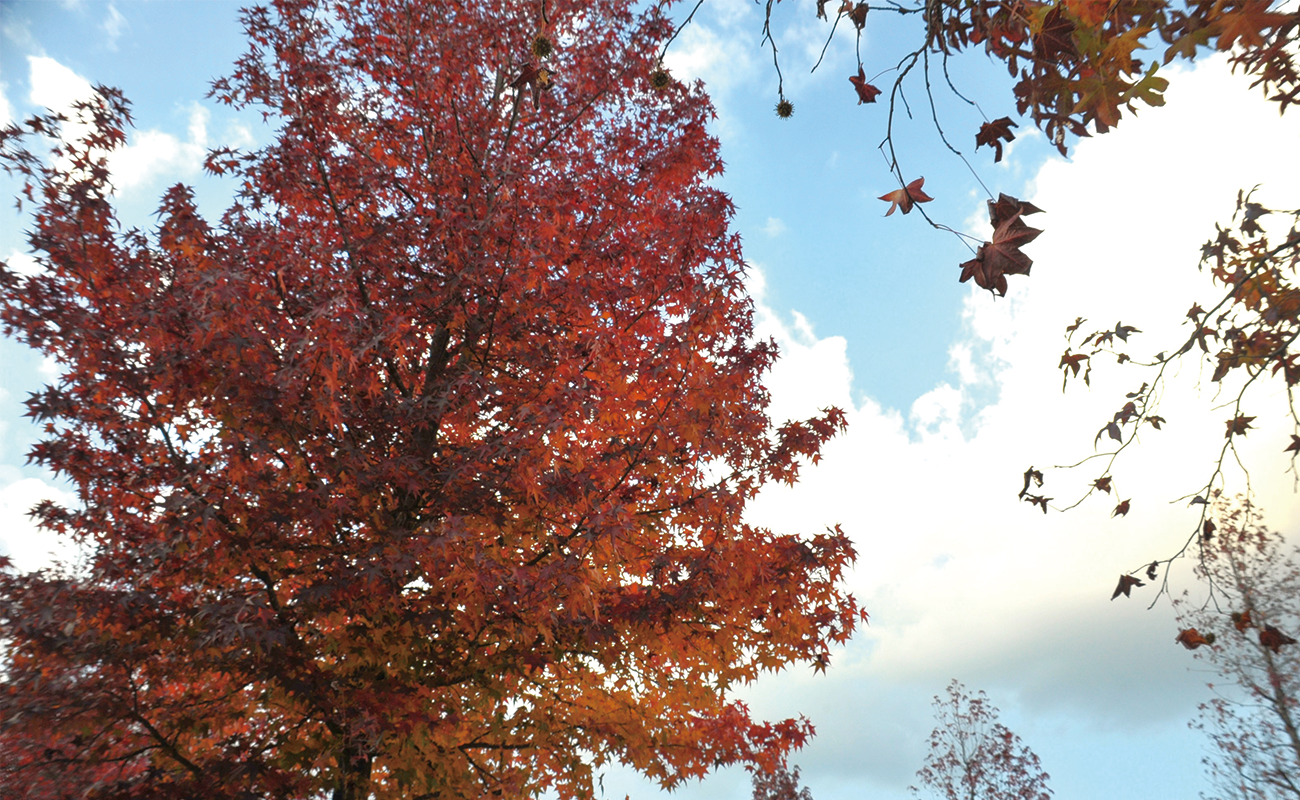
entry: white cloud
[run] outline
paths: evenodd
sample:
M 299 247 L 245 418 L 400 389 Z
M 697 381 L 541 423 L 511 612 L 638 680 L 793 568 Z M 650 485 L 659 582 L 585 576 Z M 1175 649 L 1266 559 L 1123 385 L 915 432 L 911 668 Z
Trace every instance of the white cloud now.
M 190 108 L 187 140 L 182 141 L 171 134 L 154 129 L 139 132 L 132 136 L 129 146 L 114 153 L 110 158 L 110 171 L 115 188 L 119 191 L 126 191 L 164 177 L 196 175 L 200 169 L 208 148 L 207 124 L 211 116 L 207 110 L 195 103 Z
M 764 225 L 763 230 L 769 237 L 776 237 L 787 231 L 787 226 L 781 219 L 773 217 L 768 217 Z
M 13 109 L 8 99 L 7 92 L 7 84 L 0 81 L 0 126 L 5 126 L 15 121 Z
M 129 26 L 125 18 L 118 10 L 114 4 L 110 3 L 107 13 L 102 25 L 106 35 L 106 47 L 112 51 L 117 51 L 117 41 L 123 33 Z
M 26 253 L 15 251 L 9 254 L 4 260 L 8 268 L 20 275 L 25 276 L 29 276 L 39 274 L 43 270 L 32 256 Z
M 93 96 L 93 88 L 89 81 L 72 70 L 54 59 L 44 56 L 28 56 L 30 85 L 29 99 L 34 105 L 55 111 L 67 113 L 75 102 L 88 99 Z
M 752 49 L 744 42 L 733 36 L 719 36 L 711 27 L 693 23 L 684 29 L 665 54 L 664 63 L 671 73 L 679 80 L 690 82 L 696 80 L 703 80 L 712 96 L 725 92 L 744 79 L 752 68 Z
M 1166 106 L 1126 120 L 1115 133 L 1080 143 L 1072 163 L 1053 161 L 1041 169 L 1030 199 L 1044 209 L 1032 278 L 1012 279 L 1013 291 L 1003 300 L 974 290 L 965 305 L 966 336 L 949 350 L 959 381 L 938 386 L 914 403 L 908 422 L 870 402 L 854 407 L 844 339 L 817 337 L 801 316 L 788 326 L 758 296 L 759 330 L 776 338 L 784 356 L 769 378 L 775 417 L 800 416 L 832 403 L 847 409 L 851 426 L 795 488 L 770 487 L 751 506 L 750 519 L 778 530 L 811 532 L 838 522 L 855 538 L 860 555 L 850 585 L 874 616 L 824 680 L 798 671 L 760 682 L 749 697 L 756 710 L 775 717 L 813 709 L 824 740 L 796 760 L 831 780 L 835 762 L 863 752 L 893 753 L 867 770 L 886 785 L 901 786 L 899 735 L 922 741 L 930 726 L 924 711 L 893 718 L 892 728 L 866 724 L 880 713 L 901 714 L 892 701 L 866 696 L 864 685 L 890 696 L 929 694 L 954 676 L 992 691 L 1033 721 L 1067 717 L 1106 734 L 1117 748 L 1136 746 L 1128 730 L 1168 730 L 1192 715 L 1205 675 L 1188 672 L 1191 663 L 1172 642 L 1176 629 L 1166 604 L 1148 611 L 1152 587 L 1111 603 L 1108 595 L 1119 573 L 1173 553 L 1196 525 L 1199 510 L 1173 500 L 1198 488 L 1211 475 L 1230 410 L 1214 407 L 1215 389 L 1193 361 L 1169 378 L 1160 413 L 1169 421 L 1162 432 L 1151 431 L 1114 465 L 1117 496 L 1098 495 L 1068 514 L 1044 514 L 1015 498 L 1024 468 L 1076 460 L 1092 452 L 1093 435 L 1149 374 L 1129 365 L 1097 364 L 1091 391 L 1079 382 L 1062 394 L 1058 365 L 1065 326 L 1079 314 L 1106 328 L 1121 320 L 1144 330 L 1131 341 L 1135 358 L 1177 345 L 1184 310 L 1214 291 L 1196 269 L 1200 245 L 1231 212 L 1237 189 L 1263 183 L 1259 194 L 1279 208 L 1300 206 L 1300 162 L 1291 157 L 1300 121 L 1283 118 L 1219 58 L 1173 76 Z M 1239 446 L 1272 527 L 1288 531 L 1300 522 L 1300 510 L 1281 450 L 1286 441 L 1285 392 L 1275 385 L 1249 402 L 1258 427 Z M 1103 467 L 1098 461 L 1072 473 L 1048 469 L 1044 492 L 1060 507 L 1078 499 Z M 998 401 L 970 417 L 972 387 L 992 380 Z M 1232 158 L 1205 158 L 1206 141 L 1232 142 Z M 1170 576 L 1178 589 L 1193 585 L 1185 561 Z M 1133 499 L 1127 517 L 1109 517 L 1118 498 Z M 1244 489 L 1244 479 L 1230 467 L 1231 486 Z
M 79 552 L 75 545 L 47 531 L 39 529 L 28 514 L 40 501 L 49 500 L 67 506 L 75 504 L 75 495 L 61 491 L 37 479 L 28 478 L 15 481 L 0 488 L 0 554 L 10 557 L 19 571 L 30 571 L 50 567 L 56 560 L 70 565 L 76 558 Z
M 114 151 L 109 158 L 111 181 L 117 192 L 124 192 L 166 178 L 192 176 L 198 173 L 209 146 L 207 130 L 211 114 L 196 102 L 189 108 L 186 140 L 182 140 L 173 134 L 155 129 L 131 132 L 127 146 Z M 54 59 L 42 56 L 29 56 L 31 103 L 74 117 L 71 110 L 74 103 L 93 97 L 93 88 L 88 80 Z M 70 138 L 79 138 L 85 134 L 85 127 L 74 122 L 67 124 L 66 134 Z M 247 138 L 247 130 L 237 128 L 232 132 L 241 138 Z

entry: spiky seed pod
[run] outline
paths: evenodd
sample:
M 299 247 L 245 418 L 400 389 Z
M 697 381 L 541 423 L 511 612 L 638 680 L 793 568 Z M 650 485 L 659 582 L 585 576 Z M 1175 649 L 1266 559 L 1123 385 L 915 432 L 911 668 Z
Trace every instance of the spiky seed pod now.
M 652 88 L 656 90 L 662 90 L 668 87 L 671 82 L 671 78 L 668 72 L 662 68 L 658 68 L 650 74 L 650 83 Z
M 554 51 L 554 47 L 550 39 L 544 34 L 538 34 L 533 40 L 531 44 L 531 51 L 536 58 L 541 59 L 548 58 Z
M 794 107 L 792 103 L 784 98 L 781 98 L 779 102 L 776 104 L 775 109 L 777 116 L 782 119 L 788 119 L 793 115 Z

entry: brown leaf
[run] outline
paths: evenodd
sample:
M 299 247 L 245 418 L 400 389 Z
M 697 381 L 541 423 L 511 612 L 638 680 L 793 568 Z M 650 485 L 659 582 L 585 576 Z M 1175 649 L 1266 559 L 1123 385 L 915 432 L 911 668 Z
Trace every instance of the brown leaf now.
M 869 4 L 866 2 L 858 2 L 848 14 L 856 29 L 860 31 L 864 29 L 867 16 L 869 9 Z
M 1043 484 L 1043 473 L 1032 466 L 1025 471 L 1023 476 L 1024 480 L 1024 484 L 1018 496 L 1019 497 L 1024 497 L 1028 491 L 1032 482 L 1037 486 L 1041 487 Z
M 1115 599 L 1122 594 L 1126 597 L 1131 597 L 1131 592 L 1132 588 L 1145 586 L 1145 583 L 1135 576 L 1129 575 L 1121 575 L 1117 586 L 1112 595 L 1111 600 Z
M 983 123 L 976 135 L 976 149 L 983 145 L 991 146 L 995 152 L 995 163 L 1000 162 L 1003 156 L 1003 141 L 1010 143 L 1016 137 L 1009 129 L 1013 127 L 1018 127 L 1010 118 L 1004 116 L 993 121 Z
M 1233 612 L 1230 617 L 1237 631 L 1244 633 L 1247 628 L 1254 627 L 1254 624 L 1251 618 L 1251 612 L 1249 610 L 1242 612 Z
M 1042 510 L 1045 515 L 1049 511 L 1048 504 L 1053 498 L 1030 494 L 1025 494 L 1023 497 L 1023 501 L 1039 506 Z
M 1025 215 L 1042 212 L 1035 206 L 1002 193 L 996 202 L 990 200 L 988 205 L 991 223 L 994 227 L 994 233 L 991 241 L 986 242 L 979 247 L 975 258 L 962 264 L 961 283 L 974 278 L 976 284 L 998 295 L 1005 295 L 1007 284 L 1005 276 L 1011 274 L 1029 275 L 1033 261 L 1019 249 L 1036 239 L 1043 231 L 1026 225 L 1021 218 Z
M 1111 492 L 1111 484 L 1112 478 L 1109 476 L 1105 476 L 1095 480 L 1092 485 L 1094 489 L 1104 492 L 1108 494 Z
M 1130 509 L 1130 503 L 1131 499 L 1126 499 L 1119 503 L 1112 512 L 1111 517 L 1120 516 L 1126 516 Z
M 1229 438 L 1234 435 L 1246 435 L 1246 431 L 1254 427 L 1250 424 L 1256 417 L 1249 417 L 1239 414 L 1233 419 L 1226 422 L 1227 430 L 1225 434 L 1225 438 Z
M 1017 216 L 1023 217 L 1044 212 L 1033 204 L 1008 195 L 1004 193 L 1000 193 L 997 201 L 988 201 L 987 206 L 991 225 L 995 230 L 1005 222 Z M 1087 320 L 1077 319 L 1075 324 L 1079 324 Z

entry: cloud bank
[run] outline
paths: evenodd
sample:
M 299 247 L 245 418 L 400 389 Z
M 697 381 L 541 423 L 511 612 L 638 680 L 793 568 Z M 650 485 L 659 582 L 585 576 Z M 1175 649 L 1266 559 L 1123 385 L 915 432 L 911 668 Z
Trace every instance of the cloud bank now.
M 1108 598 L 1119 574 L 1175 553 L 1197 525 L 1200 509 L 1178 500 L 1206 484 L 1222 444 L 1228 410 L 1194 357 L 1168 378 L 1159 412 L 1170 424 L 1149 432 L 1114 464 L 1116 495 L 1095 495 L 1069 513 L 1043 512 L 1016 499 L 1023 471 L 1032 464 L 1048 472 L 1044 492 L 1061 508 L 1081 498 L 1106 463 L 1100 458 L 1072 471 L 1046 468 L 1091 456 L 1095 434 L 1151 372 L 1098 359 L 1090 389 L 1077 380 L 1063 394 L 1058 360 L 1065 347 L 1064 328 L 1079 315 L 1106 329 L 1121 321 L 1142 330 L 1130 340 L 1134 359 L 1177 348 L 1189 331 L 1179 325 L 1191 303 L 1218 295 L 1197 266 L 1200 244 L 1230 217 L 1238 188 L 1262 184 L 1258 198 L 1281 209 L 1300 205 L 1300 160 L 1294 157 L 1300 125 L 1294 114 L 1284 119 L 1217 56 L 1173 75 L 1166 108 L 1145 110 L 1109 135 L 1081 142 L 1071 162 L 1053 160 L 1040 168 L 1025 197 L 1049 212 L 1034 221 L 1047 231 L 1028 249 L 1036 260 L 1032 278 L 1015 280 L 1005 300 L 974 289 L 964 302 L 964 334 L 949 350 L 954 380 L 934 387 L 904 412 L 867 400 L 857 404 L 843 337 L 818 337 L 807 317 L 795 311 L 791 325 L 767 302 L 760 269 L 752 281 L 759 335 L 775 337 L 784 356 L 769 376 L 774 419 L 801 418 L 831 404 L 847 410 L 850 426 L 795 488 L 769 487 L 750 508 L 750 520 L 779 530 L 813 532 L 838 522 L 855 539 L 860 559 L 849 583 L 873 617 L 823 678 L 802 668 L 764 679 L 742 693 L 756 713 L 771 718 L 807 714 L 818 727 L 818 739 L 794 759 L 817 798 L 902 797 L 921 761 L 931 722 L 927 700 L 954 677 L 987 691 L 1052 772 L 1058 795 L 1082 798 L 1133 796 L 1135 783 L 1158 775 L 1168 796 L 1194 796 L 1202 787 L 1199 743 L 1184 730 L 1211 676 L 1191 672 L 1189 655 L 1172 644 L 1177 630 L 1167 602 L 1147 611 L 1156 587 L 1139 590 L 1131 600 Z M 1300 509 L 1282 449 L 1289 441 L 1284 390 L 1273 384 L 1253 393 L 1248 408 L 1258 428 L 1238 444 L 1253 489 L 1276 530 L 1296 530 Z M 746 776 L 730 771 L 684 791 L 686 797 L 749 797 Z M 617 771 L 606 796 L 652 796 L 653 788 Z M 1169 572 L 1171 591 L 1197 590 L 1185 559 Z M 1247 478 L 1230 466 L 1227 488 L 1244 491 Z M 1132 499 L 1128 516 L 1111 518 L 1118 499 Z M 1220 152 L 1207 153 L 1206 142 L 1224 143 Z

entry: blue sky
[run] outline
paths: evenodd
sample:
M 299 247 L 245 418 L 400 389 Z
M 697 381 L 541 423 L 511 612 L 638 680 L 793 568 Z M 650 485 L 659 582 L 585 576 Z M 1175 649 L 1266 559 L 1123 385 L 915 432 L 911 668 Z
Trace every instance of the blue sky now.
M 1008 723 L 1040 756 L 1059 798 L 1193 797 L 1203 789 L 1204 741 L 1186 728 L 1212 677 L 1171 641 L 1178 629 L 1167 603 L 1108 601 L 1117 574 L 1171 551 L 1195 522 L 1194 511 L 1169 502 L 1203 482 L 1222 435 L 1222 417 L 1193 362 L 1172 379 L 1163 416 L 1170 420 L 1168 435 L 1152 435 L 1116 469 L 1116 482 L 1135 505 L 1128 517 L 1111 520 L 1106 500 L 1091 500 L 1072 513 L 1044 515 L 1015 499 L 1025 466 L 1071 462 L 1091 452 L 1092 436 L 1143 373 L 1099 366 L 1092 389 L 1059 390 L 1060 332 L 1079 314 L 1107 326 L 1120 319 L 1144 330 L 1133 355 L 1167 348 L 1188 305 L 1210 295 L 1194 268 L 1199 245 L 1230 212 L 1237 188 L 1261 183 L 1266 202 L 1300 207 L 1296 114 L 1282 120 L 1217 58 L 1174 73 L 1167 108 L 1146 110 L 1062 160 L 1027 128 L 1000 165 L 987 149 L 971 153 L 980 113 L 936 91 L 941 122 L 989 186 L 1043 206 L 1033 274 L 999 301 L 956 280 L 967 252 L 955 237 L 930 230 L 918 215 L 884 217 L 879 195 L 896 188 L 880 152 L 885 106 L 859 105 L 847 78 L 857 70 L 846 29 L 815 74 L 807 74 L 826 33 L 809 0 L 777 6 L 777 34 L 794 118 L 779 121 L 769 52 L 760 48 L 761 8 L 745 0 L 708 0 L 666 59 L 677 77 L 704 79 L 719 108 L 715 127 L 729 171 L 718 182 L 736 201 L 762 333 L 776 338 L 785 356 L 770 377 L 776 417 L 797 417 L 834 402 L 849 412 L 851 426 L 797 488 L 769 490 L 753 504 L 752 520 L 784 530 L 815 531 L 838 522 L 855 538 L 861 558 L 850 582 L 873 620 L 823 677 L 797 667 L 744 690 L 753 709 L 769 717 L 807 714 L 820 734 L 795 760 L 817 799 L 906 797 L 931 727 L 929 700 L 954 677 L 988 692 Z M 134 102 L 136 126 L 128 151 L 115 162 L 123 218 L 145 227 L 162 189 L 176 181 L 195 183 L 208 218 L 219 217 L 231 186 L 199 174 L 198 163 L 208 146 L 265 144 L 270 131 L 255 114 L 237 115 L 203 99 L 209 85 L 243 49 L 235 4 L 220 2 L 87 2 L 7 2 L 0 6 L 0 112 L 13 119 L 71 99 L 91 82 L 118 86 Z M 0 549 L 35 567 L 52 545 L 22 515 L 39 497 L 67 497 L 54 479 L 23 463 L 34 434 L 20 401 L 56 373 L 15 342 L 0 344 Z M 925 176 L 933 218 L 981 234 L 983 191 L 960 161 L 940 150 L 919 85 L 908 92 L 917 120 L 900 124 L 896 140 L 906 176 Z M 1296 530 L 1300 511 L 1280 450 L 1283 396 L 1267 386 L 1252 409 L 1260 418 L 1245 447 L 1254 486 L 1274 528 Z M 953 78 L 990 118 L 1014 114 L 1006 74 L 976 53 L 953 62 Z M 911 23 L 874 11 L 861 45 L 868 76 L 895 64 Z M 744 775 L 725 772 L 682 791 L 686 797 L 749 797 Z M 0 258 L 24 265 L 21 219 L 11 212 L 0 232 Z M 604 778 L 608 796 L 658 797 L 657 790 L 614 770 Z M 1076 497 L 1095 474 L 1049 472 L 1051 493 Z M 1172 576 L 1176 592 L 1197 589 L 1181 567 Z

